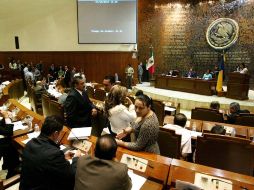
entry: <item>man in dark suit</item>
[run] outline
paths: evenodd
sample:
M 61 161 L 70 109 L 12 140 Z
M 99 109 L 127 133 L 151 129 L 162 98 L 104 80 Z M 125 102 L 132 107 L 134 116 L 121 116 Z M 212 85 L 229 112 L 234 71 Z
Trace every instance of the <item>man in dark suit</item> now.
M 127 165 L 114 161 L 115 155 L 116 157 L 117 144 L 114 138 L 110 135 L 106 135 L 99 137 L 96 143 L 95 152 L 95 157 L 87 156 L 80 158 L 77 165 L 77 170 L 75 180 L 75 190 L 127 190 L 131 189 L 132 185 L 131 181 L 128 175 L 128 170 Z
M 8 171 L 6 178 L 6 179 L 11 177 L 17 173 L 17 170 L 20 163 L 19 159 L 19 155 L 17 151 L 14 147 L 12 143 L 12 139 L 11 138 L 13 134 L 13 124 L 10 124 L 11 122 L 10 118 L 8 117 L 8 113 L 4 111 L 1 111 L 1 114 L 4 118 L 1 117 L 0 124 L 0 160 L 3 156 L 3 164 L 2 169 L 7 169 Z
M 95 107 L 89 99 L 85 91 L 84 92 L 85 83 L 84 79 L 82 77 L 78 76 L 73 78 L 73 87 L 68 95 L 64 104 L 65 111 L 67 115 L 67 122 L 68 126 L 72 128 L 79 127 L 87 127 L 91 126 L 91 115 L 96 116 L 97 115 L 97 111 Z
M 60 149 L 58 144 L 55 142 L 58 142 L 63 126 L 61 119 L 56 116 L 48 116 L 42 126 L 40 135 L 36 138 L 34 138 L 27 143 L 23 152 L 22 170 L 21 173 L 20 190 L 27 190 L 31 189 L 42 190 L 54 190 L 58 189 L 65 190 L 69 190 L 73 189 L 75 180 L 75 176 L 77 160 L 80 155 L 80 151 L 77 151 L 75 154 L 68 151 L 64 154 Z M 73 155 L 72 164 L 68 161 Z
M 65 66 L 64 77 L 64 82 L 67 88 L 68 87 L 70 86 L 71 78 L 71 73 L 69 69 L 68 70 L 68 66 Z
M 191 67 L 187 73 L 186 72 L 185 77 L 192 78 L 196 78 L 197 76 L 196 72 L 192 70 L 194 69 Z

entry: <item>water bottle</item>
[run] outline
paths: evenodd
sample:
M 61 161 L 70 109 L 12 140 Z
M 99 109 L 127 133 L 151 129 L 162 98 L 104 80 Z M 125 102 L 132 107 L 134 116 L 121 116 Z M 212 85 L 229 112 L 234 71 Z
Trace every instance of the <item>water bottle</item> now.
M 196 122 L 193 122 L 192 129 L 192 131 L 196 131 Z
M 34 127 L 34 131 L 36 132 L 40 132 L 40 128 L 38 124 L 35 124 Z
M 35 124 L 34 127 L 34 132 L 38 137 L 40 133 L 40 128 L 38 124 Z

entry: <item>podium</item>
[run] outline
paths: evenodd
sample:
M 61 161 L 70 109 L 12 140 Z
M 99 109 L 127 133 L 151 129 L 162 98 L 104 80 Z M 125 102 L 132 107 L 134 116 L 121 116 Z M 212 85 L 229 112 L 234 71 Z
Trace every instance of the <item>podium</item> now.
M 227 98 L 237 99 L 240 100 L 244 100 L 248 99 L 249 84 L 250 76 L 251 75 L 238 73 L 236 72 L 232 72 L 234 73 L 229 73 L 229 78 L 227 84 Z

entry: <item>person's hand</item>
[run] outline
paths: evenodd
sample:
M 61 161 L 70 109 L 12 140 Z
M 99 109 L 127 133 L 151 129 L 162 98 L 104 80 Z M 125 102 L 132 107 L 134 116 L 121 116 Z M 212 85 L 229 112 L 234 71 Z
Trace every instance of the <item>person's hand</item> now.
M 94 118 L 97 114 L 97 109 L 93 108 L 92 111 L 92 113 L 91 113 Z
M 80 150 L 76 150 L 74 156 L 75 157 L 80 157 L 81 155 L 81 151 Z
M 116 139 L 115 139 L 117 143 L 118 146 L 124 146 L 124 142 L 122 140 Z
M 126 97 L 126 100 L 128 104 L 129 105 L 133 104 L 133 103 L 129 97 Z
M 117 134 L 116 137 L 117 139 L 121 139 L 127 136 L 127 134 L 124 129 L 123 131 Z
M 64 153 L 66 161 L 67 160 L 73 159 L 72 158 L 75 154 L 73 151 L 69 150 Z
M 3 111 L 1 109 L 0 113 L 4 116 L 2 117 L 7 118 L 9 117 L 9 115 L 8 111 Z

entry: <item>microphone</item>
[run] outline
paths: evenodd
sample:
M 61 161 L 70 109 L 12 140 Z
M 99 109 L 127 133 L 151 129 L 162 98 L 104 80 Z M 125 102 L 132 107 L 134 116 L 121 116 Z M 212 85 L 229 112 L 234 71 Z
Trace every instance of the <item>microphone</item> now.
M 132 158 L 128 156 L 127 157 L 126 156 L 127 160 L 131 160 L 131 159 L 135 162 L 139 162 L 153 169 L 154 167 L 149 164 L 146 163 L 140 160 L 133 157 Z

